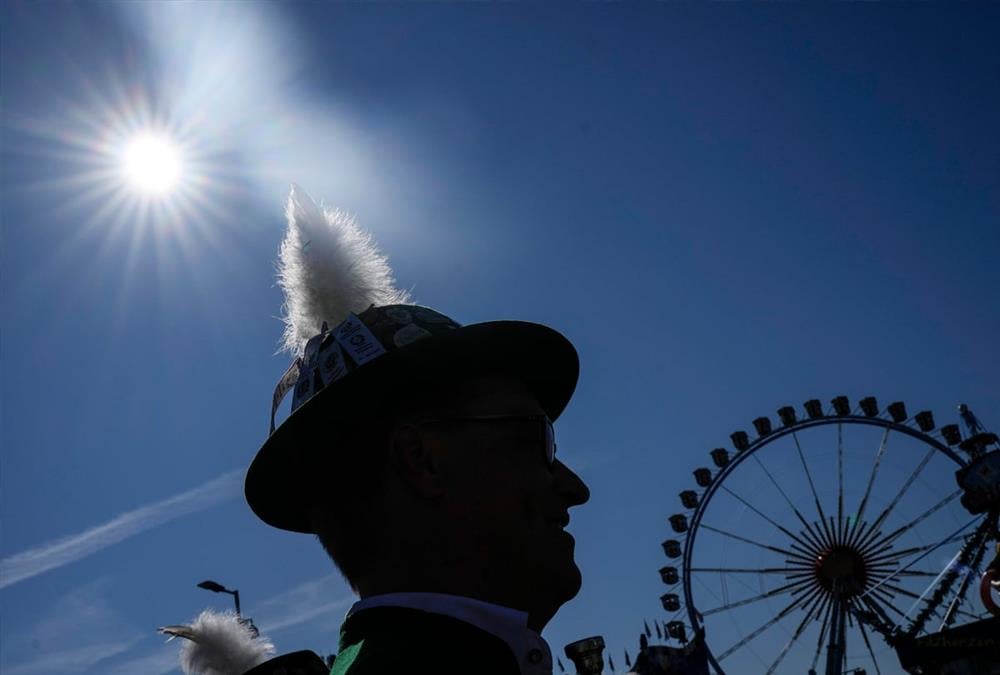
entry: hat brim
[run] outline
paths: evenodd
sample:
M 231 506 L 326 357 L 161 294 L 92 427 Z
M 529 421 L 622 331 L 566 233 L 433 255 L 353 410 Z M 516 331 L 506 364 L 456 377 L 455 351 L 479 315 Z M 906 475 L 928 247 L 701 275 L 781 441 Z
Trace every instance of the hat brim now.
M 326 387 L 290 415 L 263 444 L 249 468 L 245 482 L 245 496 L 250 507 L 261 520 L 277 528 L 302 533 L 314 533 L 308 515 L 312 500 L 303 478 L 321 456 L 316 453 L 337 451 L 313 437 L 328 429 L 332 436 L 337 424 L 346 424 L 357 415 L 384 406 L 393 392 L 418 392 L 421 383 L 446 383 L 450 380 L 485 375 L 509 375 L 517 378 L 531 391 L 549 418 L 554 422 L 565 409 L 575 389 L 579 372 L 577 351 L 563 335 L 545 325 L 515 321 L 496 321 L 463 326 L 447 333 L 424 339 L 391 351 Z

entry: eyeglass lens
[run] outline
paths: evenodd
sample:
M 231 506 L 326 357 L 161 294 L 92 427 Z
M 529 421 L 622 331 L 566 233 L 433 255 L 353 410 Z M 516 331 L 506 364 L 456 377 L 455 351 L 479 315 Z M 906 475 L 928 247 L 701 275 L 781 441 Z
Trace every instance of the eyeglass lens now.
M 546 461 L 550 466 L 554 463 L 556 451 L 556 445 L 553 425 L 551 421 L 546 418 L 544 419 L 545 435 L 545 445 Z

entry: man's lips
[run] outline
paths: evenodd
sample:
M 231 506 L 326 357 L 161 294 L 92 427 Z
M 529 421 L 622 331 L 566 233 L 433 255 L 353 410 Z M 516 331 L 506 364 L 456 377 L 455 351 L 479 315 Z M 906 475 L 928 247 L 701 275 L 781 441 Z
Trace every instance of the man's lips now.
M 570 521 L 569 514 L 561 514 L 546 520 L 546 525 L 551 528 L 558 531 L 563 531 Z

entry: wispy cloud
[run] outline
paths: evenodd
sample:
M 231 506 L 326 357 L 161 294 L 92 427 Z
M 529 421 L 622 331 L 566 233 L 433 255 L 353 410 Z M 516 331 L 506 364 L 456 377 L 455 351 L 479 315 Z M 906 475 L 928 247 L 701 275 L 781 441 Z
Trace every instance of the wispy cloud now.
M 346 586 L 340 574 L 333 573 L 305 582 L 272 597 L 259 604 L 256 613 L 255 621 L 264 632 L 271 634 L 307 622 L 335 611 L 347 608 L 355 599 L 353 593 L 344 593 Z
M 124 513 L 103 524 L 73 535 L 61 538 L 0 560 L 0 589 L 74 562 L 115 544 L 177 518 L 203 510 L 234 498 L 239 494 L 243 471 L 235 470 L 218 477 L 196 488 L 168 498 Z
M 180 670 L 178 653 L 176 647 L 160 644 L 156 650 L 144 655 L 123 662 L 109 668 L 105 671 L 106 675 L 162 675 Z
M 345 594 L 346 584 L 338 574 L 331 574 L 304 582 L 255 604 L 254 620 L 264 634 L 270 636 L 285 629 L 291 628 L 347 608 L 354 600 L 353 594 Z M 112 666 L 101 668 L 106 675 L 133 675 L 138 672 L 147 675 L 165 675 L 179 669 L 178 649 L 176 644 L 160 645 L 148 652 Z
M 5 638 L 5 657 L 12 652 L 20 656 L 18 663 L 2 665 L 4 675 L 41 675 L 83 673 L 105 660 L 126 652 L 143 640 L 143 633 L 127 624 L 108 602 L 107 594 L 112 585 L 110 578 L 102 578 L 71 591 L 58 599 L 43 619 L 30 628 Z
M 101 661 L 125 652 L 133 646 L 138 640 L 114 640 L 81 647 L 63 650 L 42 656 L 37 659 L 24 663 L 15 665 L 4 669 L 5 675 L 51 675 L 51 673 L 74 673 L 83 672 Z

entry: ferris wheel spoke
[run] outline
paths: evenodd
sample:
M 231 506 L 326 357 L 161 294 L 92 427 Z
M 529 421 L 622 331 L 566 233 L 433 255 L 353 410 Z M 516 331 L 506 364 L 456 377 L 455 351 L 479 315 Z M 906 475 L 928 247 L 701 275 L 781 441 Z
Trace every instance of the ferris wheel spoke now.
M 937 573 L 928 571 L 918 570 L 908 570 L 897 573 L 897 576 L 904 577 L 936 577 Z
M 799 596 L 787 605 L 775 616 L 757 628 L 735 644 L 721 654 L 717 660 L 720 662 L 744 646 L 777 623 L 794 610 L 805 602 L 808 596 Z
M 880 581 L 867 591 L 866 594 L 882 586 L 902 572 L 908 570 L 936 549 L 953 540 L 971 525 L 979 519 L 978 517 L 973 519 L 953 533 L 947 536 L 941 541 L 936 544 L 913 548 L 922 551 L 922 553 L 904 566 L 893 572 L 888 576 Z M 933 581 L 929 588 L 937 584 L 940 578 L 943 578 L 954 561 L 961 554 L 960 550 L 935 581 Z M 914 550 L 912 549 L 897 553 L 904 553 L 911 554 Z M 897 563 L 903 562 L 897 558 Z
M 814 525 L 808 522 L 778 483 L 771 473 L 764 465 L 762 461 L 754 453 L 753 459 L 764 472 L 772 484 L 779 493 L 805 529 L 803 531 L 803 537 L 808 533 L 810 543 L 817 548 L 823 548 L 822 534 L 818 535 L 813 529 Z
M 775 672 L 781 662 L 803 633 L 809 623 L 813 620 L 813 616 L 816 612 L 826 594 L 824 593 L 822 588 L 815 588 L 807 602 L 806 613 L 802 620 L 787 643 L 784 646 L 774 661 L 766 672 L 766 675 L 770 675 Z
M 883 587 L 894 594 L 898 594 L 914 599 L 921 600 L 923 596 L 914 592 L 891 583 L 885 583 Z
M 705 529 L 733 539 L 739 541 L 767 550 L 787 556 L 791 558 L 799 560 L 806 564 L 811 564 L 811 559 L 794 551 L 758 542 L 752 540 L 712 526 L 703 523 L 699 526 Z
M 875 529 L 874 523 L 870 524 L 866 523 L 862 523 L 861 526 L 856 528 L 857 531 L 852 533 L 854 541 L 845 541 L 844 545 L 848 546 L 856 550 L 860 550 L 860 542 L 866 539 L 870 539 Z
M 865 644 L 876 672 L 876 675 L 881 675 L 881 672 L 867 633 L 864 622 L 859 619 L 857 622 L 857 626 Z
M 876 581 L 880 581 L 883 579 L 894 575 L 900 577 L 907 577 L 911 578 L 916 577 L 937 577 L 940 573 L 920 570 L 907 570 L 900 572 L 896 572 L 894 563 L 883 563 L 879 565 L 870 565 L 871 574 L 871 578 Z
M 688 568 L 689 572 L 725 573 L 734 574 L 777 574 L 784 575 L 789 578 L 799 576 L 812 575 L 812 571 L 808 568 L 804 566 L 802 567 L 746 568 L 716 568 L 696 567 Z
M 981 614 L 978 615 L 968 611 L 956 608 L 954 611 L 954 615 L 958 616 L 959 615 L 971 620 L 977 621 L 987 617 L 989 614 L 985 611 Z M 942 626 L 939 630 L 943 630 L 945 626 L 943 621 Z
M 882 547 L 887 546 L 921 522 L 957 498 L 962 494 L 962 490 L 960 489 L 945 497 L 908 523 L 879 539 L 877 538 L 860 551 L 862 554 L 866 554 L 878 547 Z
M 723 593 L 722 597 L 717 593 L 699 577 L 695 577 L 695 580 L 711 595 L 718 601 L 722 603 L 728 602 L 728 594 L 726 590 L 723 577 Z
M 895 598 L 887 589 L 881 588 L 868 595 L 861 598 L 868 606 L 876 608 L 880 617 L 886 622 L 882 631 L 885 636 L 897 635 L 916 603 L 906 612 L 894 603 Z M 894 618 L 889 617 L 890 612 Z
M 737 608 L 765 599 L 788 592 L 793 595 L 799 592 L 804 588 L 813 585 L 807 580 L 800 580 L 782 586 L 752 597 L 733 602 L 711 609 L 701 612 L 703 617 L 709 616 L 719 612 Z
M 854 599 L 855 603 L 859 602 L 867 608 L 867 620 L 870 624 L 876 630 L 886 638 L 890 637 L 896 624 L 888 615 L 879 603 L 870 597 L 863 596 Z M 890 607 L 900 613 L 891 603 L 888 603 Z
M 868 596 L 858 596 L 862 599 L 867 600 L 876 606 L 883 609 L 883 614 L 888 618 L 884 610 L 887 608 L 902 619 L 906 617 L 906 612 L 899 608 L 895 601 L 895 595 L 888 589 L 884 587 L 875 588 Z M 890 619 L 890 627 L 894 627 L 898 624 Z
M 987 542 L 993 532 L 993 526 L 989 519 L 983 519 L 973 536 L 972 547 L 964 546 L 959 559 L 959 566 L 964 568 L 964 577 L 961 581 L 959 588 L 945 613 L 944 619 L 939 630 L 943 630 L 952 623 L 956 614 L 962 611 L 959 607 L 964 600 L 973 577 L 978 577 L 980 568 L 986 549 Z
M 961 616 L 973 620 L 979 620 L 984 617 L 967 611 L 960 608 L 960 603 L 964 601 L 966 593 L 969 585 L 963 582 L 963 586 L 953 599 L 947 610 L 940 626 L 938 630 L 944 630 L 954 621 L 954 617 Z M 964 580 L 969 581 L 971 576 Z
M 805 457 L 799 440 L 797 434 L 793 431 L 791 435 L 794 441 L 798 455 L 812 493 L 819 518 L 819 521 L 822 525 L 826 535 L 826 544 L 833 545 L 834 539 L 831 532 L 826 531 L 826 517 L 819 499 L 811 473 L 805 460 Z
M 871 597 L 874 602 L 880 602 L 890 606 L 894 609 L 896 609 L 893 603 L 895 597 L 889 589 L 881 585 L 872 588 L 869 596 L 863 595 L 859 597 Z
M 843 424 L 839 422 L 837 426 L 838 438 L 838 446 L 837 450 L 838 460 L 838 499 L 837 522 L 837 541 L 839 542 L 843 540 L 841 529 L 842 523 L 844 522 L 843 511 Z
M 803 537 L 807 533 L 811 536 L 807 537 L 811 545 L 813 551 L 819 551 L 829 547 L 825 540 L 825 535 L 816 524 L 812 524 L 803 531 Z
M 946 542 L 966 529 L 979 518 L 975 518 L 960 529 L 937 544 L 926 548 L 926 551 L 906 565 L 877 583 L 865 592 L 862 598 L 866 595 L 870 596 L 877 593 L 885 587 L 890 586 L 889 582 L 900 572 L 905 571 L 917 563 Z M 938 576 L 928 586 L 906 613 L 902 613 L 904 621 L 933 587 L 940 585 L 938 595 L 943 592 L 940 588 L 944 588 L 952 582 L 953 578 L 949 573 L 954 563 L 961 556 L 964 546 L 949 562 Z M 936 610 L 935 603 L 928 603 L 911 623 L 907 632 L 911 637 L 920 631 L 927 618 Z
M 748 501 L 724 485 L 720 485 L 721 489 L 733 497 L 778 530 L 793 540 L 793 548 L 796 543 L 802 548 L 801 553 L 809 554 L 813 551 L 807 547 L 807 542 L 795 535 L 789 530 L 781 525 L 754 506 Z
M 887 561 L 898 565 L 901 559 L 911 555 L 929 550 L 948 543 L 954 543 L 965 539 L 967 535 L 961 534 L 951 536 L 940 542 L 891 551 L 889 546 L 880 550 L 887 551 L 877 556 L 871 556 L 868 559 L 872 565 L 881 566 Z
M 827 631 L 830 623 L 830 619 L 833 612 L 833 603 L 831 600 L 832 596 L 827 594 L 821 606 L 820 613 L 824 617 L 822 622 L 811 667 L 811 670 L 815 670 L 817 664 L 821 653 Z
M 858 541 L 857 547 L 862 549 L 870 542 L 872 533 L 877 533 L 878 529 L 881 525 L 888 517 L 927 465 L 936 451 L 933 446 L 925 455 L 915 469 L 910 475 L 900 490 L 875 520 L 869 530 L 868 535 Z
M 859 525 L 863 520 L 874 482 L 887 447 L 890 429 L 886 428 L 881 439 L 867 484 L 865 490 L 852 526 L 850 535 L 847 537 L 848 545 L 853 546 L 858 531 Z

